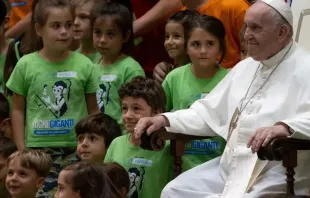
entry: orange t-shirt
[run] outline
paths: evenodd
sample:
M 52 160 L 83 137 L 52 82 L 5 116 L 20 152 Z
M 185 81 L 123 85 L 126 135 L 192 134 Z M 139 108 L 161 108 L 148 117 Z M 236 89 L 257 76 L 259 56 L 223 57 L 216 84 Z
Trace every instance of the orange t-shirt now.
M 24 17 L 30 12 L 31 12 L 32 0 L 9 0 L 9 2 L 11 6 L 12 10 L 11 8 L 10 23 L 10 27 L 12 27 L 20 20 Z
M 221 20 L 225 27 L 226 33 L 226 46 L 227 50 L 226 55 L 224 60 L 221 64 L 222 67 L 227 68 L 231 68 L 235 66 L 240 60 L 240 51 L 241 53 L 240 44 L 240 32 L 243 26 L 244 22 L 244 17 L 246 12 L 250 5 L 246 0 L 210 0 L 197 10 L 200 14 L 204 14 L 208 15 L 213 16 Z

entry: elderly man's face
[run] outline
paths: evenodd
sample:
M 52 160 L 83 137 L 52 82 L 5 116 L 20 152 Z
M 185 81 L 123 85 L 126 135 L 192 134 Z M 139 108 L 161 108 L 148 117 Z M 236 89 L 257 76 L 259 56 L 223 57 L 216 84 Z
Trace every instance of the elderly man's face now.
M 257 2 L 249 8 L 245 16 L 245 20 L 246 30 L 244 37 L 247 43 L 248 51 L 248 55 L 252 57 L 255 61 L 262 61 L 267 59 L 276 54 L 280 43 L 279 35 L 280 27 L 276 26 L 275 22 L 270 13 L 272 8 L 262 2 Z

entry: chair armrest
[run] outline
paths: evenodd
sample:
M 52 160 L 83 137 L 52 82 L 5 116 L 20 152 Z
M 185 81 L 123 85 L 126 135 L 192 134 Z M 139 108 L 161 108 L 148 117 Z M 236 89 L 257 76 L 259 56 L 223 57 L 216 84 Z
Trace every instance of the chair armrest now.
M 181 141 L 185 143 L 192 140 L 207 139 L 213 137 L 207 136 L 197 136 L 181 134 L 179 133 L 167 132 L 165 128 L 162 128 L 157 131 L 153 132 L 152 134 L 148 136 L 146 133 L 146 132 L 142 134 L 140 147 L 146 150 L 158 151 L 163 149 L 165 146 L 165 141 L 168 140 L 176 140 Z
M 271 160 L 279 161 L 283 160 L 283 156 L 288 153 L 292 151 L 305 150 L 310 150 L 310 140 L 305 140 L 290 138 L 285 137 L 283 138 L 276 138 L 269 143 L 270 144 L 265 147 L 261 147 L 257 154 L 258 154 L 259 159 L 273 161 Z

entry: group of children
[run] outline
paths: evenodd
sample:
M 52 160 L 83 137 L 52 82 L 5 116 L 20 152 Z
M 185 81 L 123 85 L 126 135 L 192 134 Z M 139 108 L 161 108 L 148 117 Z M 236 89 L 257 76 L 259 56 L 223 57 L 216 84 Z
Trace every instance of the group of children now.
M 11 41 L 5 39 L 4 33 L 7 29 L 7 22 L 2 23 L 0 29 L 0 41 L 1 53 L 4 57 L 3 79 L 1 83 L 5 97 L 0 94 L 0 129 L 2 133 L 0 137 L 0 197 L 28 198 L 41 197 L 54 197 L 62 198 L 127 197 L 158 198 L 163 188 L 172 178 L 172 160 L 169 142 L 162 151 L 155 152 L 142 149 L 132 136 L 136 124 L 140 118 L 154 116 L 163 112 L 189 108 L 195 101 L 204 97 L 224 78 L 228 71 L 220 66 L 226 55 L 225 28 L 220 20 L 212 16 L 202 15 L 195 11 L 183 10 L 176 13 L 168 19 L 165 30 L 165 47 L 174 64 L 168 66 L 170 72 L 161 84 L 153 80 L 145 77 L 143 69 L 131 56 L 134 45 L 132 12 L 122 1 L 72 0 L 34 0 L 32 7 L 32 27 L 19 38 Z M 183 162 L 183 170 L 188 170 L 206 161 L 221 155 L 226 143 L 221 136 L 206 140 L 189 142 L 186 146 Z M 79 49 L 72 51 L 72 39 L 80 41 Z

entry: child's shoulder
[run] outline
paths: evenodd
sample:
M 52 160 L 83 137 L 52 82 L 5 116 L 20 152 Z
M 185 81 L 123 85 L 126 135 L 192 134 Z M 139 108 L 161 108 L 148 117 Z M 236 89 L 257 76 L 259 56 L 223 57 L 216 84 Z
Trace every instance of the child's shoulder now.
M 20 58 L 18 62 L 27 62 L 31 61 L 32 62 L 40 59 L 40 58 L 37 52 L 32 52 L 34 53 L 30 53 L 25 55 Z
M 187 72 L 188 72 L 189 68 L 190 68 L 190 64 L 186 64 L 186 65 L 181 66 L 172 70 L 172 71 L 168 73 L 167 78 L 171 78 L 178 77 L 183 74 Z
M 94 65 L 91 60 L 87 57 L 83 55 L 78 52 L 76 52 L 72 51 L 71 54 L 71 59 L 75 61 L 74 62 L 80 63 L 83 64 L 87 64 Z
M 142 66 L 135 60 L 135 59 L 130 56 L 127 56 L 123 58 L 119 63 L 124 66 L 129 67 L 135 66 L 140 67 Z
M 127 135 L 123 135 L 118 137 L 113 140 L 110 146 L 111 148 L 111 146 L 114 147 L 118 147 L 116 146 L 120 145 L 124 146 L 124 142 L 125 142 L 127 141 L 129 137 L 128 138 L 129 134 L 125 134 Z

